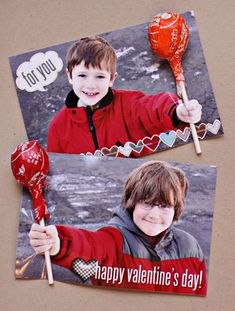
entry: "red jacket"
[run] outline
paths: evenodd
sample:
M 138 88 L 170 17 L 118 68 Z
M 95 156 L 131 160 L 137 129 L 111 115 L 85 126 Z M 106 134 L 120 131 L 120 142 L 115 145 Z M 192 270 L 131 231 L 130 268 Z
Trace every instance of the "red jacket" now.
M 146 137 L 152 137 L 153 135 L 176 129 L 173 125 L 173 117 L 178 122 L 175 111 L 178 99 L 175 94 L 167 93 L 163 93 L 152 95 L 147 95 L 139 91 L 113 90 L 110 89 L 100 103 L 99 108 L 93 111 L 88 107 L 77 107 L 78 97 L 71 90 L 66 100 L 66 104 L 54 117 L 49 126 L 48 135 L 47 151 L 52 152 L 77 154 L 90 152 L 93 154 L 97 149 L 101 150 L 104 146 L 109 149 L 113 146 L 124 146 L 126 142 L 131 142 L 135 144 L 140 140 Z M 152 152 L 149 148 L 145 148 L 140 155 Z
M 60 265 L 71 270 L 80 276 L 84 280 L 91 278 L 93 285 L 98 285 L 110 287 L 136 289 L 152 291 L 170 292 L 206 296 L 206 271 L 204 257 L 200 248 L 196 240 L 189 234 L 182 230 L 175 228 L 170 228 L 167 233 L 162 233 L 162 238 L 155 248 L 150 245 L 143 232 L 138 229 L 130 218 L 122 212 L 118 212 L 116 216 L 111 220 L 110 224 L 117 227 L 108 226 L 100 229 L 95 232 L 64 226 L 57 226 L 61 243 L 60 254 L 51 257 L 53 263 Z M 114 220 L 118 217 L 119 220 Z

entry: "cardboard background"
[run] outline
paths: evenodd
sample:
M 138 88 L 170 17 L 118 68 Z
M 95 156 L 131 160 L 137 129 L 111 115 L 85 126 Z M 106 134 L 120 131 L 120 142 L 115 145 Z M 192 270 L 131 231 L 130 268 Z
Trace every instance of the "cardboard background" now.
M 21 1 L 13 0 L 9 1 L 1 0 L 0 27 L 1 48 L 0 53 L 0 70 L 1 74 L 0 93 L 1 98 L 0 111 L 0 202 L 1 209 L 0 226 L 0 306 L 2 310 L 40 310 L 128 310 L 159 309 L 164 311 L 172 308 L 176 311 L 193 310 L 232 310 L 235 305 L 234 299 L 235 281 L 234 264 L 235 252 L 234 243 L 235 233 L 233 229 L 235 220 L 234 203 L 234 142 L 233 134 L 235 109 L 233 93 L 235 67 L 234 31 L 235 23 L 234 19 L 235 5 L 233 0 L 162 1 L 156 0 L 99 0 L 41 1 L 29 0 Z M 194 10 L 201 40 L 212 84 L 225 133 L 225 136 L 201 142 L 203 154 L 199 157 L 195 155 L 194 146 L 190 144 L 162 152 L 148 158 L 172 161 L 211 164 L 218 165 L 216 202 L 213 227 L 208 293 L 206 298 L 192 297 L 185 296 L 110 290 L 80 287 L 58 282 L 50 289 L 46 281 L 20 281 L 14 279 L 15 249 L 21 188 L 15 181 L 10 170 L 10 154 L 18 144 L 26 140 L 26 135 L 8 60 L 9 56 L 72 40 L 78 37 L 95 34 L 145 22 L 151 19 L 154 14 L 166 11 L 184 12 L 190 9 Z

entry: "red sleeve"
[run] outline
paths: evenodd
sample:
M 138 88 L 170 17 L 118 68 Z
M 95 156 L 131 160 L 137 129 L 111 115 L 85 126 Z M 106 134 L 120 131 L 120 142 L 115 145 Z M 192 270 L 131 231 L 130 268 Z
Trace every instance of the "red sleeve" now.
M 60 138 L 56 128 L 56 123 L 55 125 L 54 119 L 53 119 L 50 124 L 48 129 L 47 146 L 47 150 L 48 152 L 63 153 L 63 151 L 60 145 Z
M 175 112 L 178 102 L 178 98 L 175 94 L 171 93 L 161 93 L 152 95 L 148 95 L 142 92 L 134 91 L 130 98 L 125 106 L 124 112 L 126 115 L 127 120 L 131 120 L 131 122 L 134 128 L 139 128 L 140 126 L 144 126 L 146 130 L 151 133 L 154 132 L 164 132 L 170 130 L 174 130 L 175 128 L 173 125 L 173 116 Z
M 55 256 L 51 257 L 53 263 L 60 265 L 66 268 L 71 269 L 73 261 L 78 258 L 82 258 L 84 261 L 95 260 L 99 261 L 99 265 L 104 264 L 112 265 L 116 263 L 118 258 L 118 254 L 122 251 L 122 235 L 118 229 L 109 227 L 103 228 L 95 232 L 70 227 L 66 226 L 56 226 L 59 236 L 61 243 L 60 252 Z

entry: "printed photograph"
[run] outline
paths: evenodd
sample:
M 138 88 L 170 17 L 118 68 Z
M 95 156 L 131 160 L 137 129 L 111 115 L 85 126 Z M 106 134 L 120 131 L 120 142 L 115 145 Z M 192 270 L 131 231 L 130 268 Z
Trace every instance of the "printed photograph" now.
M 58 153 L 134 158 L 193 142 L 191 125 L 195 124 L 195 134 L 199 141 L 223 134 L 223 130 L 208 72 L 193 10 L 180 15 L 171 13 L 159 14 L 153 12 L 154 19 L 142 24 L 99 34 L 90 34 L 83 38 L 78 37 L 73 41 L 10 57 L 10 64 L 29 141 L 35 139 L 49 152 Z M 187 105 L 185 95 L 188 99 Z
M 44 191 L 44 196 L 50 215 L 50 219 L 44 228 L 35 222 L 32 201 L 29 191 L 24 187 L 21 203 L 16 255 L 16 264 L 15 275 L 17 279 L 47 279 L 43 253 L 49 250 L 54 280 L 78 285 L 95 286 L 106 288 L 112 288 L 204 296 L 206 295 L 208 278 L 213 214 L 216 186 L 216 167 L 212 166 L 175 163 L 154 160 L 128 159 L 49 153 L 50 169 L 47 179 L 47 187 Z

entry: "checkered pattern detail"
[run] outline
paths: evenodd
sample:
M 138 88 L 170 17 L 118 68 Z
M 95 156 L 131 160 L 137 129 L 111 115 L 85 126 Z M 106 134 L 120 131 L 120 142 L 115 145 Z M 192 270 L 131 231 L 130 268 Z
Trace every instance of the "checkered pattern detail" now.
M 80 276 L 83 280 L 87 280 L 88 279 L 95 274 L 98 263 L 98 261 L 93 259 L 94 260 L 87 261 L 87 262 L 82 259 L 82 258 L 78 258 L 73 261 L 72 266 L 73 271 Z

